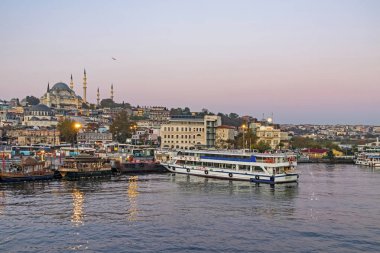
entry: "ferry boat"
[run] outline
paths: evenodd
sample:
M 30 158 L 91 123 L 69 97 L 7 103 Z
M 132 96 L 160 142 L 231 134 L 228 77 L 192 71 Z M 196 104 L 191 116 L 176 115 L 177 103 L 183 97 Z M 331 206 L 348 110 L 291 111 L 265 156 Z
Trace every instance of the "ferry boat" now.
M 28 181 L 45 180 L 49 180 L 54 178 L 54 172 L 45 166 L 45 161 L 38 161 L 32 157 L 28 157 L 17 163 L 11 163 L 5 168 L 0 172 L 0 182 L 19 182 Z
M 355 161 L 355 164 L 360 165 L 362 165 L 374 167 L 380 167 L 380 153 L 375 153 L 369 152 L 371 153 L 364 152 L 359 154 L 358 155 Z
M 80 154 L 73 157 L 68 157 L 64 159 L 63 164 L 58 167 L 58 171 L 61 175 L 63 179 L 77 179 L 85 177 L 98 177 L 110 175 L 112 174 L 112 169 L 110 164 L 106 160 L 99 157 L 93 156 L 86 154 Z
M 224 179 L 249 181 L 257 183 L 267 183 L 272 184 L 281 183 L 298 182 L 299 175 L 295 170 L 297 163 L 296 155 L 283 153 L 270 154 L 262 153 L 254 153 L 242 151 L 211 151 L 189 150 L 179 151 L 171 160 L 166 163 L 161 163 L 171 172 L 207 177 Z

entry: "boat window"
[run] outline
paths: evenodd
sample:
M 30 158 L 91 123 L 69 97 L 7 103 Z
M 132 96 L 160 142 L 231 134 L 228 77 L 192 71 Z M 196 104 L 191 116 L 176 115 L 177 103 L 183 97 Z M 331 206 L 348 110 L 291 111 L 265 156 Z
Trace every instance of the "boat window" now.
M 248 171 L 250 171 L 250 166 L 248 165 L 239 165 L 239 170 Z
M 231 164 L 225 164 L 227 169 L 232 169 L 233 167 L 233 165 Z
M 254 172 L 262 172 L 263 171 L 261 167 L 259 166 L 252 166 L 253 173 Z

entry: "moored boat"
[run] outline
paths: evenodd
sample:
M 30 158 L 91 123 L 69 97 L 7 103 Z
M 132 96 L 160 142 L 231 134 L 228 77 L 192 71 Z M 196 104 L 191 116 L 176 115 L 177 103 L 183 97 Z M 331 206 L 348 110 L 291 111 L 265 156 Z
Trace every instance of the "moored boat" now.
M 64 159 L 63 164 L 59 166 L 58 171 L 61 175 L 63 179 L 76 179 L 88 177 L 98 177 L 107 176 L 112 174 L 112 170 L 111 166 L 105 159 L 98 157 L 93 156 L 86 154 L 81 154 L 74 157 L 68 157 Z
M 54 178 L 54 172 L 45 166 L 45 161 L 38 161 L 32 157 L 28 157 L 24 159 L 19 163 L 12 163 L 6 168 L 1 171 L 0 176 L 0 182 L 19 182 L 28 181 L 45 180 L 49 180 Z
M 257 183 L 267 183 L 272 184 L 294 182 L 298 181 L 299 175 L 295 170 L 297 163 L 295 154 L 287 154 L 283 153 L 273 154 L 253 153 L 242 151 L 204 151 L 187 150 L 179 151 L 170 161 L 162 164 L 170 171 L 176 173 L 180 173 L 199 176 L 235 180 L 251 181 Z

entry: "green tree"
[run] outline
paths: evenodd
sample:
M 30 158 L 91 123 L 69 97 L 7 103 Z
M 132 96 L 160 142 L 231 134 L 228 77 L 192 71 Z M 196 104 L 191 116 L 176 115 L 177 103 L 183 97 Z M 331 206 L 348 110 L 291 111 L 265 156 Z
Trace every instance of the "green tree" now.
M 258 138 L 254 132 L 250 129 L 246 129 L 244 135 L 242 134 L 244 133 L 239 133 L 235 140 L 234 146 L 237 148 L 242 149 L 245 147 L 247 149 L 253 149 L 258 139 Z
M 114 139 L 120 143 L 125 143 L 126 139 L 131 137 L 132 135 L 132 131 L 134 131 L 133 125 L 134 127 L 134 125 L 130 120 L 126 111 L 122 111 L 117 114 L 113 120 L 113 122 L 110 127 L 110 131 L 112 134 Z
M 33 96 L 27 96 L 25 99 L 28 105 L 36 105 L 40 103 L 40 100 L 37 98 Z
M 254 147 L 260 152 L 264 152 L 271 149 L 270 145 L 263 141 L 259 141 Z
M 74 143 L 78 132 L 80 130 L 75 128 L 75 121 L 68 119 L 66 119 L 58 123 L 57 128 L 59 130 L 60 136 L 60 140 L 64 142 L 70 143 Z

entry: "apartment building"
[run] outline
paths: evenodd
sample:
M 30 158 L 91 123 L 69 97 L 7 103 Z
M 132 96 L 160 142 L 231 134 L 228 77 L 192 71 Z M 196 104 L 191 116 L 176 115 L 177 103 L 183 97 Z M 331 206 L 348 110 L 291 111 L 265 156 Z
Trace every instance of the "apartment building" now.
M 168 123 L 161 125 L 160 133 L 161 141 L 161 148 L 184 149 L 207 148 L 215 147 L 216 133 L 216 128 L 221 125 L 221 120 L 220 116 L 211 115 L 207 115 L 203 117 L 193 116 L 173 116 L 170 118 Z

